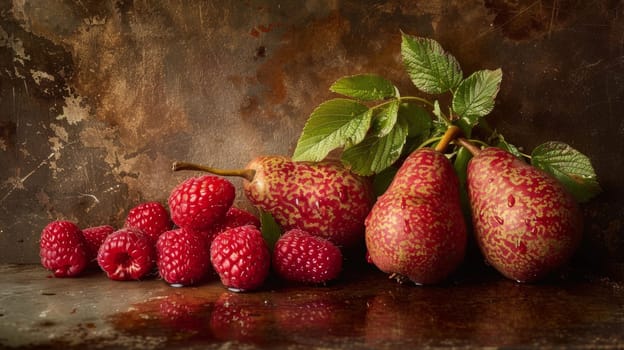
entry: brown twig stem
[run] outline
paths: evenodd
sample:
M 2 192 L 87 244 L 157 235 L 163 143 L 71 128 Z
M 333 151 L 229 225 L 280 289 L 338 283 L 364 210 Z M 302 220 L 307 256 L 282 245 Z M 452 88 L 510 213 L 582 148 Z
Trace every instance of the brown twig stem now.
M 450 142 L 457 138 L 461 132 L 460 128 L 454 125 L 450 125 L 444 134 L 442 138 L 437 145 L 436 144 L 435 150 L 439 152 L 444 152 Z
M 208 172 L 216 175 L 227 176 L 234 176 L 241 177 L 249 181 L 252 181 L 255 175 L 255 170 L 251 169 L 223 169 L 215 168 L 204 165 L 194 163 L 184 162 L 179 162 L 177 161 L 173 163 L 172 168 L 173 171 L 189 170 L 198 171 Z
M 466 149 L 474 156 L 475 156 L 481 152 L 480 148 L 465 138 L 460 137 L 456 139 L 456 142 Z

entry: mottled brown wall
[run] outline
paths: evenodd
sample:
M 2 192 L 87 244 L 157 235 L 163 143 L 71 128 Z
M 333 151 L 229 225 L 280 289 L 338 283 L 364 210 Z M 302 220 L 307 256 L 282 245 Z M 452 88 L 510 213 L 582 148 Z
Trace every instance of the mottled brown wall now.
M 108 223 L 119 226 L 129 208 L 144 200 L 165 201 L 171 189 L 187 175 L 170 173 L 173 160 L 185 159 L 224 167 L 243 166 L 253 156 L 264 154 L 290 154 L 309 114 L 315 106 L 331 96 L 327 87 L 340 76 L 366 72 L 382 74 L 396 82 L 405 93 L 415 93 L 400 65 L 400 31 L 434 38 L 457 57 L 466 72 L 484 68 L 503 68 L 504 77 L 496 108 L 489 120 L 512 142 L 528 149 L 546 140 L 562 140 L 592 157 L 606 193 L 586 206 L 586 240 L 579 256 L 591 265 L 613 275 L 624 276 L 623 199 L 624 97 L 624 3 L 620 1 L 463 1 L 220 1 L 56 1 L 0 0 L 0 262 L 38 262 L 37 241 L 42 227 L 53 219 L 70 219 L 84 227 Z M 248 206 L 240 194 L 236 204 Z

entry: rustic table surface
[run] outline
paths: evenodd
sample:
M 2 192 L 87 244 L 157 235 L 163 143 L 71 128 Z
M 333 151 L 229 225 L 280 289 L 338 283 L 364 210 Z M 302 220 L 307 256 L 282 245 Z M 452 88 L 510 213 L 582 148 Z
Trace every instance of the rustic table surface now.
M 456 348 L 511 347 L 624 348 L 624 286 L 610 281 L 577 277 L 569 277 L 532 285 L 518 284 L 488 272 L 457 277 L 445 285 L 422 287 L 406 284 L 400 285 L 374 269 L 367 267 L 347 268 L 339 280 L 327 286 L 294 286 L 271 280 L 263 290 L 251 293 L 234 293 L 227 290 L 215 279 L 194 287 L 174 288 L 156 278 L 138 282 L 119 282 L 108 280 L 102 272 L 94 272 L 79 278 L 68 279 L 54 278 L 39 265 L 0 265 L 0 347 L 81 349 L 88 348 L 129 348 L 150 349 L 173 348 L 250 348 L 394 349 L 451 347 Z

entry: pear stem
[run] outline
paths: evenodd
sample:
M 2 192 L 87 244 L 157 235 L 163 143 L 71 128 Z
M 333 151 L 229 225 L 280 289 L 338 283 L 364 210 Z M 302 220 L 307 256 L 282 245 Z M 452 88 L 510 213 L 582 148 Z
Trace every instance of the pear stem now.
M 444 152 L 450 142 L 454 140 L 461 132 L 460 128 L 454 125 L 450 125 L 442 137 L 442 138 L 438 144 L 436 145 L 435 150 L 439 152 Z
M 172 168 L 173 171 L 189 170 L 198 171 L 208 172 L 216 175 L 227 176 L 234 176 L 241 177 L 249 181 L 252 181 L 255 175 L 255 170 L 251 169 L 223 169 L 215 168 L 204 165 L 193 163 L 177 161 L 173 163 Z
M 460 145 L 465 148 L 474 156 L 478 155 L 481 151 L 481 149 L 471 142 L 464 138 L 460 137 L 455 141 Z

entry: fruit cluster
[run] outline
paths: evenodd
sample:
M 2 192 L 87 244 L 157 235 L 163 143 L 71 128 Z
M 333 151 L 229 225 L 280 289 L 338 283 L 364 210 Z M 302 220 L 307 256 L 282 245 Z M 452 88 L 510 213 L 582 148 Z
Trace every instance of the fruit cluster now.
M 293 160 L 297 162 L 323 161 L 330 154 L 356 175 L 373 177 L 378 196 L 365 221 L 365 239 L 369 261 L 400 281 L 409 280 L 417 284 L 436 284 L 447 278 L 462 263 L 471 232 L 486 262 L 508 278 L 521 282 L 535 282 L 558 270 L 571 258 L 582 240 L 583 222 L 579 204 L 602 192 L 589 158 L 564 142 L 549 141 L 535 147 L 530 154 L 508 142 L 502 134 L 483 121 L 493 111 L 503 76 L 501 69 L 475 71 L 466 76 L 457 59 L 433 39 L 401 33 L 401 59 L 407 75 L 419 93 L 407 96 L 390 80 L 378 75 L 364 73 L 338 78 L 329 89 L 340 96 L 324 101 L 314 109 L 307 120 L 293 153 Z
M 417 89 L 436 99 L 402 95 L 392 82 L 378 75 L 362 74 L 340 78 L 329 89 L 343 96 L 323 102 L 311 113 L 291 158 L 284 156 L 255 157 L 244 169 L 225 170 L 184 162 L 174 162 L 173 170 L 202 170 L 213 174 L 185 180 L 172 191 L 168 202 L 170 213 L 159 203 L 146 203 L 130 211 L 124 228 L 114 232 L 110 226 L 80 230 L 74 223 L 54 222 L 44 229 L 41 239 L 41 263 L 58 276 L 77 276 L 94 258 L 111 279 L 142 279 L 156 264 L 160 276 L 170 284 L 194 285 L 215 271 L 224 285 L 237 291 L 259 288 L 272 270 L 286 280 L 320 283 L 336 278 L 342 267 L 342 248 L 366 243 L 368 261 L 400 281 L 409 280 L 417 284 L 433 284 L 443 281 L 462 264 L 471 232 L 486 261 L 506 277 L 521 282 L 535 282 L 558 270 L 569 261 L 582 240 L 583 222 L 579 204 L 602 191 L 588 157 L 562 142 L 548 142 L 538 146 L 527 156 L 497 132 L 478 124 L 493 110 L 502 79 L 502 70 L 479 70 L 465 77 L 456 59 L 433 40 L 402 34 L 401 54 L 407 73 Z M 277 238 L 250 213 L 232 207 L 236 188 L 222 176 L 241 176 L 246 199 L 263 213 L 269 213 L 278 228 L 287 232 Z M 342 152 L 339 161 L 326 159 L 332 151 Z M 487 142 L 473 137 L 488 132 Z M 447 109 L 439 103 L 448 99 Z
M 168 199 L 169 210 L 159 202 L 145 202 L 129 210 L 123 227 L 118 229 L 105 225 L 81 229 L 75 223 L 68 221 L 52 221 L 41 232 L 40 249 L 41 264 L 57 277 L 71 277 L 78 276 L 91 265 L 98 265 L 111 280 L 136 280 L 148 278 L 156 273 L 166 282 L 175 286 L 194 285 L 218 275 L 223 285 L 234 291 L 254 290 L 262 286 L 273 268 L 276 275 L 288 281 L 307 283 L 322 283 L 337 278 L 342 269 L 342 253 L 338 247 L 326 239 L 299 229 L 292 229 L 281 235 L 273 247 L 269 247 L 260 230 L 260 220 L 250 212 L 233 206 L 235 189 L 232 183 L 220 176 L 206 175 L 187 179 L 173 189 Z
M 378 199 L 366 220 L 366 242 L 370 261 L 383 271 L 418 284 L 433 284 L 444 280 L 462 264 L 467 244 L 468 234 L 461 203 L 459 180 L 453 166 L 443 152 L 451 139 L 474 154 L 467 164 L 466 188 L 475 238 L 487 262 L 505 276 L 519 282 L 534 282 L 544 278 L 567 263 L 579 245 L 582 234 L 582 216 L 575 200 L 555 178 L 517 158 L 505 150 L 494 147 L 478 148 L 466 139 L 457 136 L 459 129 L 451 126 L 436 148 L 423 147 L 411 153 L 402 164 L 389 187 Z

